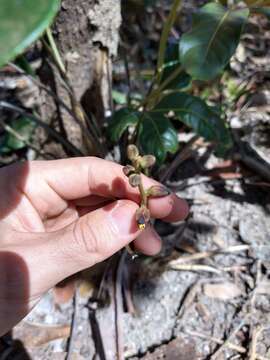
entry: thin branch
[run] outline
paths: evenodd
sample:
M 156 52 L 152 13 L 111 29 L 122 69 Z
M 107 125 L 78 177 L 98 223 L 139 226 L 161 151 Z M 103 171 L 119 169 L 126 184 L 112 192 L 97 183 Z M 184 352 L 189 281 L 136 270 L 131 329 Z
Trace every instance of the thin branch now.
M 209 336 L 200 332 L 194 331 L 185 330 L 185 333 L 191 336 L 198 337 L 202 339 L 203 339 L 214 342 L 220 345 L 223 345 L 232 350 L 234 350 L 242 354 L 246 353 L 246 348 L 242 347 L 244 346 L 239 346 L 234 344 L 230 342 L 226 342 L 226 345 L 224 341 L 225 340 L 220 339 L 215 337 Z
M 46 130 L 49 135 L 50 135 L 56 140 L 60 143 L 61 143 L 63 147 L 67 149 L 75 156 L 83 156 L 82 152 L 66 139 L 63 138 L 60 133 L 59 133 L 43 121 L 39 116 L 35 115 L 34 115 L 15 105 L 9 103 L 5 101 L 0 101 L 0 108 L 2 108 L 8 110 L 13 111 L 21 115 L 26 116 L 32 120 L 39 126 L 40 126 Z
M 115 298 L 115 314 L 116 336 L 117 359 L 118 360 L 122 360 L 124 359 L 123 348 L 124 348 L 123 341 L 123 333 L 122 316 L 123 310 L 122 287 L 123 275 L 124 271 L 125 261 L 127 254 L 127 250 L 126 252 L 125 248 L 120 256 L 116 273 Z
M 185 144 L 185 145 L 182 149 L 169 166 L 165 173 L 162 175 L 160 180 L 162 184 L 163 183 L 168 180 L 169 180 L 172 175 L 179 165 L 189 158 L 192 152 L 191 150 L 193 146 L 199 138 L 199 136 L 195 135 Z
M 158 55 L 157 68 L 158 74 L 157 79 L 157 83 L 159 83 L 161 78 L 162 72 L 162 67 L 164 62 L 167 43 L 170 32 L 173 25 L 176 19 L 178 9 L 181 4 L 182 0 L 174 0 L 170 13 L 166 22 L 163 29 L 161 36 L 159 50 Z
M 49 153 L 44 152 L 43 150 L 38 148 L 29 141 L 18 132 L 14 129 L 8 125 L 1 119 L 0 118 L 0 123 L 4 130 L 9 133 L 13 136 L 20 141 L 21 141 L 27 146 L 35 151 L 38 155 L 42 156 L 46 159 L 55 159 L 54 155 Z
M 68 347 L 67 351 L 66 360 L 71 360 L 73 359 L 75 342 L 75 334 L 76 330 L 78 327 L 78 315 L 79 307 L 78 296 L 79 298 L 78 291 L 78 284 L 75 284 L 75 291 L 73 299 L 73 312 L 71 324 L 71 328 L 70 335 L 67 347 Z

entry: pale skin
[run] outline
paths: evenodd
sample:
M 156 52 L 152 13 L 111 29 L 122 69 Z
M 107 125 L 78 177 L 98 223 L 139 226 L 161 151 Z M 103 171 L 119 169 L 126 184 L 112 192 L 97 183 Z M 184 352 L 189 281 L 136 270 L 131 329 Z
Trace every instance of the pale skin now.
M 52 161 L 38 161 L 12 165 L 0 169 L 0 336 L 6 333 L 25 316 L 48 290 L 67 277 L 106 259 L 133 241 L 136 249 L 148 255 L 154 255 L 160 251 L 161 241 L 158 235 L 150 225 L 143 231 L 138 229 L 135 219 L 135 212 L 140 201 L 138 190 L 131 187 L 119 164 L 92 157 L 86 157 Z M 188 204 L 174 194 L 168 196 L 149 200 L 149 207 L 152 217 L 171 222 L 182 220 L 188 215 Z M 145 189 L 155 184 L 154 180 L 144 177 L 143 182 Z

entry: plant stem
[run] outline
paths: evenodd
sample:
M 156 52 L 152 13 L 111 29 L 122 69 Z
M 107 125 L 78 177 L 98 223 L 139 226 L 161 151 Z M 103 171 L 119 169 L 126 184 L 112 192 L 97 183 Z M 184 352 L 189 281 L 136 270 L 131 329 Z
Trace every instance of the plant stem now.
M 62 74 L 64 74 L 66 77 L 66 70 L 64 65 L 60 54 L 55 42 L 50 28 L 49 27 L 46 29 L 46 33 L 53 56 L 55 61 L 59 68 Z
M 143 205 L 147 207 L 147 203 L 148 199 L 147 194 L 141 182 L 138 187 L 139 187 L 140 194 L 141 198 L 141 205 Z
M 178 66 L 164 81 L 164 82 L 160 84 L 160 86 L 156 89 L 153 90 L 149 95 L 146 102 L 147 102 L 147 107 L 154 107 L 156 104 L 156 102 L 159 98 L 162 92 L 170 82 L 174 80 L 183 70 L 182 66 Z
M 183 0 L 174 0 L 170 13 L 162 31 L 159 49 L 158 55 L 157 68 L 157 83 L 159 83 L 160 82 L 163 69 L 162 69 L 165 57 L 167 42 L 171 29 L 175 21 L 177 14 L 178 7 L 179 7 L 182 1 Z

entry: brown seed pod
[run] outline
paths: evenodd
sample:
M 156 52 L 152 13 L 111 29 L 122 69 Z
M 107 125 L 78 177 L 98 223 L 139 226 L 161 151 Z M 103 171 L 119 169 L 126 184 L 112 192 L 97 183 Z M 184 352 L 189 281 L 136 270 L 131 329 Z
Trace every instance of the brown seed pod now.
M 139 155 L 139 151 L 137 147 L 134 145 L 129 145 L 127 149 L 127 156 L 130 161 L 134 161 Z
M 141 181 L 141 177 L 140 174 L 131 174 L 129 177 L 129 182 L 132 187 L 136 187 L 140 185 Z
M 144 155 L 146 156 L 141 157 L 140 162 L 141 167 L 145 169 L 146 168 L 152 167 L 155 164 L 156 160 L 155 156 L 151 155 Z
M 156 185 L 151 187 L 147 190 L 147 195 L 151 197 L 162 197 L 167 196 L 172 193 L 171 192 L 170 189 L 169 189 L 164 186 L 160 185 Z
M 136 221 L 139 229 L 141 230 L 145 229 L 145 228 L 147 224 L 150 220 L 150 211 L 145 207 L 147 206 L 142 205 L 138 210 L 137 208 L 136 215 Z
M 127 165 L 123 167 L 123 171 L 126 176 L 128 176 L 135 172 L 135 168 L 131 165 Z

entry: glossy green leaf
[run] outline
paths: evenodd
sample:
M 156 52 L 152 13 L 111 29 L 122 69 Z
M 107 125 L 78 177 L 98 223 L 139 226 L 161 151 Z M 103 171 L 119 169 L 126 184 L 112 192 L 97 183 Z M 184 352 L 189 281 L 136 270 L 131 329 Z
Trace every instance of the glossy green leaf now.
M 21 137 L 27 141 L 29 141 L 32 135 L 35 126 L 33 122 L 29 119 L 26 117 L 23 117 L 16 119 L 11 122 L 10 127 L 17 132 L 20 136 Z M 6 132 L 3 138 L 2 139 L 0 146 L 0 153 L 6 153 L 24 148 L 26 145 L 25 141 L 21 139 L 10 133 Z
M 127 108 L 123 108 L 115 112 L 109 123 L 108 130 L 109 135 L 112 141 L 115 142 L 119 141 L 124 132 L 128 127 L 132 125 L 136 125 L 139 119 L 139 113 L 135 111 L 132 109 Z
M 203 137 L 207 140 L 215 143 L 217 146 L 218 153 L 222 155 L 231 147 L 232 143 L 230 133 L 225 124 L 216 111 L 208 106 L 204 101 L 197 97 L 183 93 L 175 93 L 169 95 L 162 99 L 152 111 L 154 113 L 165 114 L 173 111 L 176 117 L 186 125 L 194 130 L 199 135 Z
M 210 80 L 218 76 L 227 64 L 234 53 L 238 45 L 243 26 L 247 19 L 249 13 L 248 9 L 235 10 L 227 9 L 220 4 L 216 3 L 209 3 L 201 8 L 193 17 L 193 23 L 191 31 L 183 35 L 180 41 L 180 61 L 187 73 L 191 75 L 194 79 L 203 80 Z
M 181 67 L 181 64 L 179 58 L 179 43 L 173 42 L 174 43 L 169 43 L 166 50 L 165 59 L 163 67 L 163 71 L 161 81 L 162 84 L 172 73 L 177 70 L 177 68 Z M 191 77 L 183 70 L 171 81 L 170 81 L 164 89 L 179 90 L 187 87 L 191 82 Z
M 188 74 L 184 71 L 182 71 L 171 81 L 164 88 L 164 90 L 179 90 L 183 89 L 187 87 L 191 84 L 191 78 L 189 74 Z M 170 63 L 169 65 L 165 66 L 163 73 L 162 79 L 161 83 L 167 79 L 180 65 L 180 63 Z
M 59 8 L 60 4 L 60 0 L 1 0 L 0 9 L 0 67 L 21 53 L 34 41 L 38 38 L 51 23 Z
M 141 148 L 145 154 L 151 154 L 155 156 L 159 165 L 165 160 L 167 152 L 174 153 L 178 150 L 178 141 L 177 134 L 169 119 L 162 115 L 163 114 L 146 113 L 143 118 L 143 120 L 140 128 L 139 139 L 139 143 Z

